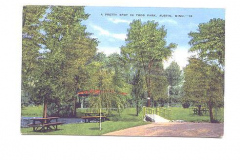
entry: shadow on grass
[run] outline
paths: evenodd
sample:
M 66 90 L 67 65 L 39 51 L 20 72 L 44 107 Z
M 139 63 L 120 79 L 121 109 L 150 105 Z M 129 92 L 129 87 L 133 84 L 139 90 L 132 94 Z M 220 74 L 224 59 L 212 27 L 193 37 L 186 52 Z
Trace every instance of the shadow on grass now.
M 88 128 L 91 130 L 99 130 L 99 127 L 95 127 L 93 128 Z M 102 129 L 103 129 L 103 128 L 102 127 Z
M 52 132 L 61 131 L 65 129 L 56 129 L 58 130 L 52 129 L 47 129 L 49 130 L 43 130 L 45 131 L 38 130 L 34 131 L 32 130 L 28 132 L 30 133 L 48 133 Z

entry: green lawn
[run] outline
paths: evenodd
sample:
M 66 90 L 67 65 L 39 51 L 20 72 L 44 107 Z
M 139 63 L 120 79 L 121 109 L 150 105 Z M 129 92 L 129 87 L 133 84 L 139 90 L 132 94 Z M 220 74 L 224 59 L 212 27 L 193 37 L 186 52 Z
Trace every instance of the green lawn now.
M 21 116 L 24 117 L 42 117 L 43 113 L 43 108 L 40 104 L 40 106 L 23 107 L 21 109 Z
M 181 107 L 182 108 L 178 107 L 175 107 L 171 108 L 171 119 L 174 120 L 182 120 L 190 122 L 209 122 L 210 118 L 209 119 L 209 115 L 201 115 L 203 116 L 195 115 L 193 113 L 192 108 L 187 108 L 185 109 Z
M 88 123 L 70 124 L 66 124 L 59 126 L 59 130 L 55 131 L 47 132 L 43 133 L 39 132 L 34 132 L 33 133 L 32 128 L 21 128 L 21 133 L 24 134 L 36 134 L 59 135 L 101 135 L 106 133 L 123 129 L 141 125 L 148 124 L 147 122 L 143 122 L 143 116 L 141 111 L 137 117 L 136 114 L 136 109 L 134 108 L 127 108 L 123 110 L 120 113 L 116 111 L 111 111 L 111 112 L 108 116 L 108 117 L 111 121 L 106 121 L 102 123 L 102 129 L 100 132 L 99 127 L 99 123 Z M 189 122 L 209 122 L 209 115 L 197 116 L 199 115 L 194 115 L 192 111 L 192 108 L 189 108 L 185 109 L 181 107 L 171 107 L 171 114 L 170 119 L 173 120 L 183 120 Z M 22 110 L 22 114 L 20 114 L 24 117 L 41 117 L 42 115 L 42 108 L 43 107 L 40 106 L 36 107 L 23 107 Z M 223 109 L 222 109 L 217 112 L 218 114 L 218 118 L 222 123 L 223 121 Z M 81 117 L 86 110 L 78 109 L 77 110 L 77 117 Z
M 171 110 L 171 114 L 170 119 L 173 120 L 183 120 L 189 122 L 210 122 L 210 119 L 209 114 L 206 114 L 201 116 L 194 114 L 193 113 L 192 108 L 185 108 L 185 109 L 181 107 L 171 107 L 170 110 Z M 223 122 L 224 120 L 224 113 L 223 109 L 221 109 L 217 111 L 215 110 L 213 111 L 215 116 L 220 122 Z M 216 114 L 217 112 L 217 116 Z
M 100 135 L 114 131 L 141 125 L 148 124 L 147 122 L 124 122 L 120 121 L 118 122 L 106 121 L 102 123 L 102 130 L 99 130 L 99 123 L 88 123 L 70 124 L 62 125 L 57 128 L 60 129 L 56 131 L 44 132 L 33 132 L 32 128 L 21 128 L 22 135 L 23 134 L 32 134 L 37 135 L 35 134 L 46 135 L 78 135 L 95 136 Z
M 111 120 L 109 121 L 102 122 L 102 129 L 100 132 L 99 127 L 99 123 L 88 123 L 70 124 L 66 124 L 59 126 L 59 130 L 55 131 L 47 132 L 43 133 L 39 132 L 33 132 L 33 128 L 21 128 L 21 133 L 24 134 L 38 134 L 45 135 L 43 134 L 52 135 L 101 135 L 106 133 L 123 129 L 141 125 L 148 124 L 148 122 L 144 122 L 142 119 L 142 114 L 140 114 L 137 117 L 135 112 L 136 112 L 135 108 L 127 108 L 123 110 L 122 110 L 120 115 L 117 111 L 113 111 L 109 114 L 108 118 Z M 38 106 L 40 107 L 26 107 L 22 108 L 22 116 L 25 117 L 37 117 L 42 115 L 42 107 Z M 79 117 L 87 110 L 78 109 L 77 112 L 77 116 Z

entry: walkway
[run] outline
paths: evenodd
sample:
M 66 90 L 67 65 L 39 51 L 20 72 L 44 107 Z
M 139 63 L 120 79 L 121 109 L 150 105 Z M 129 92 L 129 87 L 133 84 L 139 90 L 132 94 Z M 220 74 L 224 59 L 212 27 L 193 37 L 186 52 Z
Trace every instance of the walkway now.
M 171 121 L 164 118 L 159 116 L 160 115 L 152 114 L 146 114 L 145 116 L 145 120 L 153 122 L 169 122 Z
M 186 122 L 182 123 L 172 122 L 168 122 L 166 123 L 152 123 L 147 125 L 139 126 L 122 130 L 109 133 L 108 133 L 104 135 L 113 136 L 151 136 L 180 137 L 219 137 L 223 136 L 223 124 L 211 123 L 194 123 Z

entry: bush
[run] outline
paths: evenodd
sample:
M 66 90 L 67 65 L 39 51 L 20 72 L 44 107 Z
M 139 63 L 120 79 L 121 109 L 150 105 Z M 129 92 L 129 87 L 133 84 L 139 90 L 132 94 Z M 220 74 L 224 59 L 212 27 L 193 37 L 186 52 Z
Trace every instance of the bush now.
M 189 108 L 190 106 L 190 102 L 186 102 L 182 103 L 183 108 Z
M 48 116 L 52 116 L 63 117 L 68 118 L 73 117 L 73 112 L 72 112 L 73 110 L 71 105 L 56 105 L 55 103 L 51 103 L 51 105 L 48 105 Z

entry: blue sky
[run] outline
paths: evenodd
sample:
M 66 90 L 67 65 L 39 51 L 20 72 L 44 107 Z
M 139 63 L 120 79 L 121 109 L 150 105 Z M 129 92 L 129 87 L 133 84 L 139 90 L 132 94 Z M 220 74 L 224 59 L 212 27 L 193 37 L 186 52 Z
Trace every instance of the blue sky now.
M 188 49 L 191 47 L 188 44 L 189 40 L 188 33 L 192 31 L 196 31 L 200 23 L 204 23 L 208 22 L 211 18 L 218 18 L 225 19 L 225 9 L 194 8 L 170 8 L 148 7 L 85 7 L 85 12 L 90 14 L 88 20 L 82 22 L 82 24 L 87 25 L 87 32 L 93 33 L 92 37 L 97 38 L 99 42 L 98 51 L 101 51 L 108 55 L 115 52 L 120 53 L 120 47 L 125 44 L 125 40 L 128 28 L 130 23 L 135 19 L 141 19 L 143 23 L 152 20 L 158 22 L 160 26 L 164 25 L 167 30 L 167 43 L 174 43 L 179 44 L 177 48 L 174 52 L 172 58 L 164 63 L 166 68 L 172 61 L 176 61 L 182 69 L 187 63 L 187 57 L 195 53 L 188 53 Z

